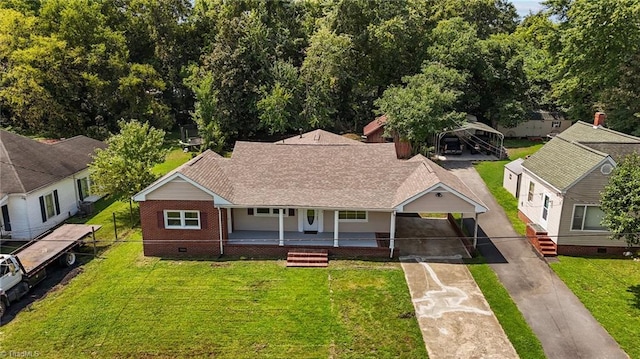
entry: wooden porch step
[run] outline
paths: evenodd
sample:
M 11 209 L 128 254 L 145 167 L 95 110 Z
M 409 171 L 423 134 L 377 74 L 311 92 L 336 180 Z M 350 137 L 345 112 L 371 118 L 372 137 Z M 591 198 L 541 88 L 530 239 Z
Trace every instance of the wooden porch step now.
M 556 245 L 550 238 L 540 237 L 539 239 L 538 237 L 538 242 L 540 249 L 541 254 L 546 257 L 553 257 L 557 256 L 557 249 Z
M 287 267 L 328 267 L 328 250 L 296 249 L 288 252 L 287 261 Z

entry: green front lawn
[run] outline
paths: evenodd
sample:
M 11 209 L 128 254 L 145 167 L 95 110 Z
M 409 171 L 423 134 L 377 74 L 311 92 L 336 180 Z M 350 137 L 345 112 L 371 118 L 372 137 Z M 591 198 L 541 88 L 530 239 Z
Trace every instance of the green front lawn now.
M 467 265 L 471 273 L 512 344 L 521 358 L 546 358 L 540 342 L 528 325 L 516 305 L 491 268 L 480 258 L 478 263 Z
M 142 257 L 140 235 L 137 230 L 130 237 L 130 242 L 116 244 L 104 254 L 104 259 L 96 259 L 84 266 L 84 272 L 73 280 L 66 288 L 50 293 L 46 299 L 35 303 L 2 328 L 0 349 L 16 351 L 37 351 L 41 357 L 51 358 L 88 357 L 157 357 L 214 356 L 218 358 L 252 358 L 256 357 L 291 358 L 345 357 L 408 358 L 426 357 L 426 351 L 416 319 L 411 315 L 413 308 L 402 270 L 398 263 L 344 261 L 332 261 L 328 269 L 293 269 L 284 267 L 285 261 L 208 261 L 164 260 Z
M 526 225 L 518 218 L 517 201 L 503 186 L 503 181 L 504 165 L 518 158 L 523 158 L 536 152 L 544 144 L 540 143 L 530 143 L 526 147 L 508 148 L 509 159 L 501 161 L 486 161 L 476 164 L 475 167 L 492 194 L 498 203 L 504 210 L 515 230 L 523 236 L 526 230 Z M 516 143 L 521 146 L 525 143 Z
M 578 297 L 585 306 L 620 345 L 631 358 L 640 358 L 640 346 L 638 345 L 640 336 L 640 262 L 627 259 L 584 258 L 560 256 L 558 263 L 552 263 L 551 267 Z

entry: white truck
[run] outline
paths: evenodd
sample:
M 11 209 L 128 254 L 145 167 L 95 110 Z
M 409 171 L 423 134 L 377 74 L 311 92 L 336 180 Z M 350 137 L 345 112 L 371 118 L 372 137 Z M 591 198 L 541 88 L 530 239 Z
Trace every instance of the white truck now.
M 65 266 L 73 266 L 77 260 L 74 250 L 82 244 L 82 238 L 91 233 L 93 228 L 83 225 L 72 225 L 66 224 L 48 236 L 38 240 L 31 241 L 11 254 L 0 254 L 0 318 L 4 315 L 6 308 L 29 292 L 31 288 L 43 280 L 46 276 L 46 269 L 50 264 L 57 262 Z

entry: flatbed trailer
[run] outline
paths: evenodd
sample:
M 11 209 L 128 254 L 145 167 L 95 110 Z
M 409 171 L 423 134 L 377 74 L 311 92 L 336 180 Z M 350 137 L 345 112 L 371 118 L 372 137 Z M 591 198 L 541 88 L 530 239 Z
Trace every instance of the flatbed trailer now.
M 18 258 L 26 277 L 31 277 L 54 261 L 66 254 L 69 254 L 71 249 L 82 244 L 83 238 L 92 233 L 91 226 L 76 224 L 65 224 L 44 237 L 40 239 L 29 242 L 12 253 L 16 257 Z M 96 230 L 102 227 L 97 225 L 92 227 Z
M 46 277 L 46 268 L 55 261 L 59 260 L 62 265 L 71 266 L 77 261 L 74 250 L 83 243 L 83 239 L 102 226 L 96 225 L 65 224 L 42 238 L 31 241 L 9 255 L 0 255 L 0 318 L 10 303 L 18 300 L 23 296 L 34 286 Z

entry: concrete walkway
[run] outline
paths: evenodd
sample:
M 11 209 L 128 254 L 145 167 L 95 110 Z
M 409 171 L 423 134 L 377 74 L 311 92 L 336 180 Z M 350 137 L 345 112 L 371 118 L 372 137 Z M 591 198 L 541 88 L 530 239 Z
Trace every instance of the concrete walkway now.
M 491 210 L 479 216 L 479 224 L 482 231 L 479 235 L 487 237 L 479 241 L 479 250 L 485 256 L 524 316 L 527 322 L 541 342 L 545 353 L 550 358 L 629 358 L 626 354 L 552 270 L 545 261 L 538 257 L 529 243 L 515 232 L 502 209 L 497 203 L 478 174 L 470 163 L 448 163 L 444 166 L 449 168 L 466 184 L 471 188 Z M 472 219 L 465 223 L 472 226 Z
M 459 239 L 449 237 L 455 234 L 446 220 L 411 218 L 399 218 L 398 232 L 412 239 L 399 242 L 401 264 L 403 268 L 425 344 L 430 358 L 518 358 L 517 354 L 472 276 L 461 259 L 469 256 Z M 417 239 L 429 229 L 448 239 Z

